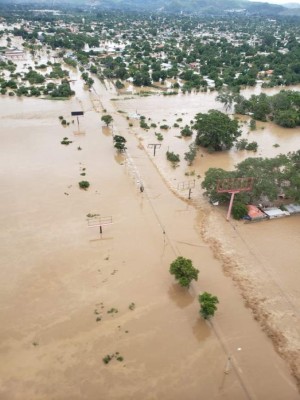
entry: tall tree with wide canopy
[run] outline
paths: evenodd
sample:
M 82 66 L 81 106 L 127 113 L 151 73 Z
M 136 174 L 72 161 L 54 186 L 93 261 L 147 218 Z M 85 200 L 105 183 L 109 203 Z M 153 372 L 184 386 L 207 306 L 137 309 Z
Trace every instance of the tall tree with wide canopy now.
M 234 144 L 234 143 L 241 134 L 238 121 L 230 119 L 228 115 L 216 110 L 210 110 L 207 114 L 202 113 L 198 113 L 195 117 L 196 122 L 193 126 L 193 129 L 197 130 L 196 144 L 207 148 L 213 151 L 217 151 L 226 150 L 230 149 Z

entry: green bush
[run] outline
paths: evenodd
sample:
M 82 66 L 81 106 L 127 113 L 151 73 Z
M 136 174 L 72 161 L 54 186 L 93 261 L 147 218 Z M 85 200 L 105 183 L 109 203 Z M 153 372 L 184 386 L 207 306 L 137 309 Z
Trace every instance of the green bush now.
M 175 163 L 180 161 L 180 157 L 179 154 L 174 154 L 176 153 L 172 152 L 167 151 L 166 154 L 167 159 L 172 162 Z
M 248 210 L 245 204 L 244 204 L 240 202 L 235 202 L 233 205 L 232 210 L 232 214 L 234 219 L 238 220 L 242 218 L 248 214 Z
M 158 141 L 162 141 L 164 138 L 162 134 L 160 133 L 155 133 L 155 135 Z
M 253 141 L 253 142 L 248 143 L 246 147 L 246 150 L 251 151 L 252 151 L 256 152 L 258 148 L 258 146 L 257 142 Z
M 251 119 L 250 122 L 250 129 L 251 131 L 256 130 L 256 121 L 253 119 Z
M 89 188 L 90 184 L 88 181 L 81 181 L 80 180 L 79 185 L 80 188 L 85 190 Z
M 193 132 L 192 131 L 188 125 L 184 125 L 186 126 L 180 131 L 182 132 L 180 132 L 182 136 L 187 137 L 188 137 L 192 136 Z
M 237 150 L 245 150 L 248 144 L 248 140 L 243 138 L 244 139 L 239 140 L 236 142 L 236 146 Z
M 197 148 L 194 143 L 193 143 L 189 145 L 189 151 L 184 153 L 184 158 L 188 163 L 188 165 L 192 165 L 193 162 L 197 154 Z
M 150 128 L 146 122 L 142 119 L 140 121 L 140 126 L 141 128 L 146 130 L 150 129 Z
M 66 137 L 65 136 L 61 142 L 61 144 L 66 145 L 68 145 L 73 142 Z

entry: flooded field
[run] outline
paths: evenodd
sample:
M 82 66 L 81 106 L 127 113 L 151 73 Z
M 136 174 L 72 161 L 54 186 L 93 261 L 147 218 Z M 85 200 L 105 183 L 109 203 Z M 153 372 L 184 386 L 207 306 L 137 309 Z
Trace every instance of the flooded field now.
M 86 91 L 76 73 L 72 72 L 77 96 L 68 102 L 1 97 L 0 129 L 1 199 L 0 310 L 0 400 L 64 399 L 191 399 L 300 399 L 295 376 L 299 378 L 299 293 L 296 283 L 299 277 L 299 221 L 298 217 L 252 225 L 225 221 L 225 209 L 211 209 L 200 196 L 201 177 L 209 166 L 231 167 L 248 155 L 244 151 L 210 155 L 200 151 L 194 166 L 188 168 L 183 160 L 175 170 L 165 160 L 166 148 L 183 154 L 191 140 L 179 139 L 175 128 L 168 131 L 155 158 L 147 145 L 153 142 L 155 132 L 143 132 L 134 118 L 130 128 L 126 116 L 137 112 L 156 122 L 172 124 L 180 117 L 188 122 L 198 113 L 222 106 L 214 101 L 215 94 L 140 97 L 124 101 L 107 82 L 106 88 L 96 81 L 94 92 Z M 262 137 L 258 152 L 267 155 L 282 151 L 295 150 L 299 147 L 299 132 L 273 129 L 272 125 L 264 123 L 265 129 L 250 133 Z M 180 289 L 168 272 L 170 263 L 179 255 L 190 258 L 200 271 L 199 279 L 188 291 Z M 221 302 L 213 322 L 204 322 L 199 315 L 198 294 L 204 291 L 216 294 Z M 195 170 L 197 185 L 190 203 L 182 200 L 168 188 L 177 189 L 177 183 L 186 179 L 185 172 Z M 126 136 L 129 160 L 116 154 L 112 142 L 112 132 Z M 104 226 L 101 238 L 98 227 L 88 228 L 87 214 L 99 214 L 103 217 L 111 217 L 113 224 Z M 113 127 L 104 129 L 100 119 L 104 109 L 114 117 Z M 69 114 L 75 110 L 85 110 L 79 129 Z M 87 191 L 80 190 L 77 183 L 84 179 L 92 184 Z M 58 119 L 60 114 L 71 124 L 63 128 Z M 102 362 L 106 355 L 116 355 L 107 366 Z M 66 136 L 73 142 L 67 147 L 59 142 Z M 140 192 L 138 179 L 142 179 L 146 191 Z M 286 144 L 285 135 L 290 135 L 290 143 Z M 273 142 L 281 145 L 273 149 Z

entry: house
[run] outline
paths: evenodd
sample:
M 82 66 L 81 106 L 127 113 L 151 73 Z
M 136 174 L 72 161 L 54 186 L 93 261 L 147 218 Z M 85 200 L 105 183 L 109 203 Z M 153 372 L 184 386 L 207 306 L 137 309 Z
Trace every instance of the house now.
M 6 58 L 11 60 L 12 59 L 23 59 L 25 54 L 24 53 L 23 51 L 16 48 L 12 48 L 14 49 L 10 49 L 6 50 L 4 54 Z
M 248 214 L 246 214 L 250 217 L 251 221 L 256 221 L 260 220 L 265 219 L 267 218 L 265 213 L 263 212 L 257 207 L 253 205 L 247 205 Z
M 266 215 L 271 219 L 279 218 L 284 217 L 289 215 L 291 214 L 287 211 L 284 211 L 276 207 L 268 207 L 263 210 Z

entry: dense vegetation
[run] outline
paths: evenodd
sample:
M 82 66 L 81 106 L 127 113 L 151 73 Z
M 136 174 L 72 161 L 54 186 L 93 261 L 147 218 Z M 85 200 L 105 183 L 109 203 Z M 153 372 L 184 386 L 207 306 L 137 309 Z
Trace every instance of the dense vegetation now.
M 55 4 L 56 13 L 38 12 L 26 4 L 10 7 L 8 3 L 2 7 L 1 12 L 7 23 L 13 27 L 11 33 L 6 30 L 0 31 L 0 35 L 6 39 L 9 46 L 13 37 L 22 37 L 23 46 L 36 61 L 35 66 L 39 71 L 32 71 L 29 76 L 15 74 L 13 63 L 1 60 L 0 69 L 6 73 L 1 75 L 1 93 L 17 93 L 11 85 L 13 81 L 17 86 L 35 86 L 39 91 L 27 90 L 27 95 L 44 94 L 43 79 L 66 79 L 68 72 L 61 67 L 64 63 L 73 68 L 79 68 L 82 73 L 82 78 L 88 87 L 92 86 L 94 81 L 91 74 L 96 74 L 101 80 L 110 79 L 121 89 L 125 81 L 129 79 L 137 86 L 146 86 L 162 84 L 168 79 L 173 78 L 171 89 L 165 88 L 165 94 L 175 95 L 179 91 L 183 92 L 212 90 L 230 86 L 237 93 L 242 86 L 255 86 L 258 80 L 262 82 L 263 86 L 290 85 L 300 83 L 300 44 L 298 39 L 300 35 L 299 19 L 292 17 L 279 16 L 270 18 L 263 18 L 257 13 L 253 15 L 231 12 L 217 17 L 206 17 L 199 15 L 152 13 L 151 18 L 145 13 L 105 10 L 105 5 L 91 13 L 89 7 L 76 7 L 71 10 L 66 9 L 63 4 Z M 46 49 L 58 62 L 40 69 L 36 58 L 42 49 Z M 202 1 L 198 2 L 201 7 L 226 8 L 229 3 Z M 231 1 L 231 6 L 240 7 L 241 3 L 237 1 Z M 268 5 L 256 5 L 257 9 Z M 37 11 L 42 7 L 36 3 Z M 156 6 L 151 1 L 151 8 Z
M 193 129 L 197 130 L 196 144 L 207 148 L 212 151 L 217 151 L 230 149 L 233 145 L 237 138 L 241 135 L 241 131 L 239 129 L 239 125 L 237 120 L 232 120 L 225 114 L 219 111 L 215 110 L 209 110 L 208 114 L 200 113 L 195 116 L 196 123 L 193 125 Z
M 237 102 L 235 106 L 235 112 L 241 114 L 251 114 L 255 120 L 265 121 L 270 120 L 274 121 L 277 124 L 284 127 L 293 128 L 300 125 L 300 92 L 294 91 L 282 91 L 274 96 L 267 96 L 266 94 L 252 95 L 249 100 L 245 99 L 244 97 L 239 95 L 237 98 Z
M 274 158 L 249 158 L 237 165 L 235 171 L 228 171 L 218 168 L 210 168 L 206 173 L 202 186 L 205 190 L 208 197 L 213 201 L 228 202 L 230 195 L 217 193 L 217 181 L 226 178 L 249 177 L 254 177 L 253 191 L 241 193 L 236 195 L 236 200 L 240 201 L 245 204 L 250 203 L 267 203 L 275 201 L 280 196 L 296 201 L 300 201 L 300 149 L 298 151 L 284 155 L 280 155 Z

